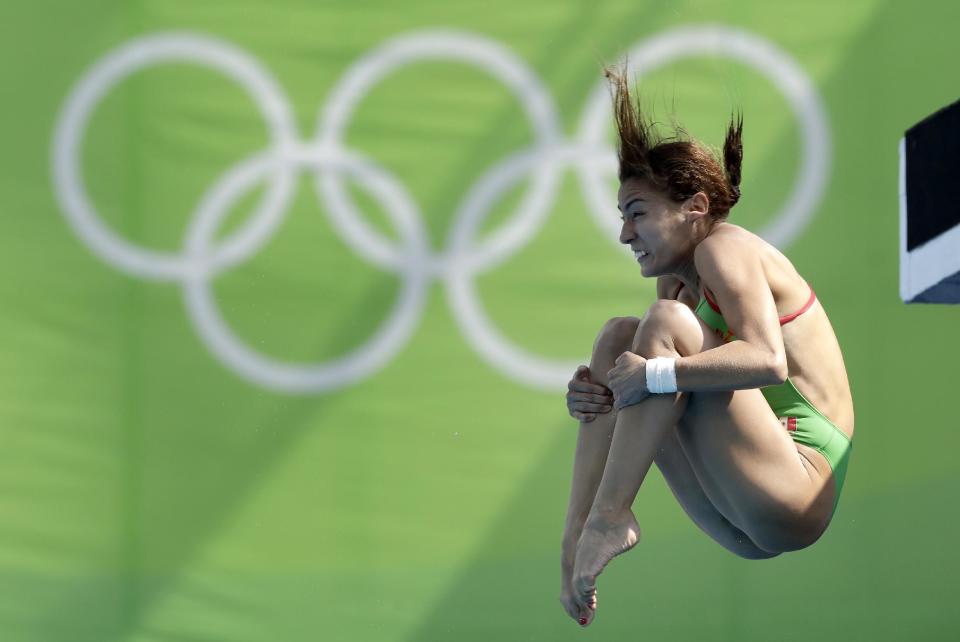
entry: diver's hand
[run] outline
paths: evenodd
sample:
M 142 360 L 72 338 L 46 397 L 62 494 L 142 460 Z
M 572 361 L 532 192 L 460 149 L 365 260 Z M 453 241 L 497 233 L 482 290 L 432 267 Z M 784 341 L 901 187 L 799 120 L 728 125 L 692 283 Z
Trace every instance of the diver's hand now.
M 603 414 L 611 411 L 614 399 L 611 390 L 600 384 L 594 384 L 591 379 L 589 367 L 581 365 L 576 371 L 573 377 L 568 383 L 568 392 L 566 396 L 568 411 L 571 416 L 584 422 L 592 422 L 598 414 Z
M 618 411 L 625 407 L 637 404 L 644 400 L 651 394 L 647 388 L 646 379 L 646 358 L 628 351 L 621 354 L 615 361 L 615 366 L 608 373 L 608 378 L 611 390 L 615 399 L 614 408 Z

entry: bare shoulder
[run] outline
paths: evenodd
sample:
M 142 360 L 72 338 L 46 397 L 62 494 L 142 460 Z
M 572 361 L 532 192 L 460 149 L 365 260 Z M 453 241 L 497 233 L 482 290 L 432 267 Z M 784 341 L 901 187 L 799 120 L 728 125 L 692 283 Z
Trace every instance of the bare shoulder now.
M 727 222 L 723 222 L 716 226 L 704 240 L 697 247 L 696 252 L 714 253 L 719 252 L 727 253 L 731 252 L 746 253 L 762 252 L 765 246 L 772 247 L 761 238 L 744 228 Z
M 764 247 L 767 243 L 744 228 L 724 222 L 713 229 L 708 236 L 699 243 L 694 251 L 694 261 L 702 277 L 712 273 L 738 271 L 743 268 L 752 267 L 764 251 Z
M 717 226 L 706 239 L 698 245 L 698 252 L 703 245 L 703 253 L 714 260 L 724 259 L 728 263 L 752 259 L 757 260 L 776 302 L 778 308 L 793 309 L 804 304 L 809 290 L 804 286 L 805 281 L 788 257 L 776 247 L 747 229 L 730 223 L 724 222 Z
M 770 268 L 785 269 L 796 274 L 796 271 L 788 258 L 776 247 L 757 235 L 742 227 L 725 222 L 718 225 L 698 246 L 695 252 L 701 252 L 705 254 L 729 256 L 755 256 L 761 259 L 766 272 Z

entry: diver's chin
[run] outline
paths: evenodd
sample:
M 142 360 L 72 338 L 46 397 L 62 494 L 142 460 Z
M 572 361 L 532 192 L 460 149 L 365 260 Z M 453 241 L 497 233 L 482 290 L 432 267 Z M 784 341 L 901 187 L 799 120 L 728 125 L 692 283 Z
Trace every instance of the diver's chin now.
M 646 278 L 651 278 L 656 276 L 655 271 L 650 264 L 650 261 L 646 260 L 641 260 L 639 263 L 641 275 Z M 644 257 L 645 259 L 649 257 Z

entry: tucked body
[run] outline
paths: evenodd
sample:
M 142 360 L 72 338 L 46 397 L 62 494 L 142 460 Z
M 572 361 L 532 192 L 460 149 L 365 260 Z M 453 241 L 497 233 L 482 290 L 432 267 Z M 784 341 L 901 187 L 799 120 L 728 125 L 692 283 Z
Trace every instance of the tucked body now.
M 685 138 L 658 139 L 631 99 L 623 76 L 612 76 L 620 147 L 620 187 L 617 205 L 623 218 L 619 241 L 633 248 L 643 278 L 657 278 L 658 300 L 640 316 L 611 318 L 598 333 L 589 367 L 581 366 L 570 381 L 567 400 L 570 413 L 580 422 L 561 557 L 561 602 L 569 615 L 587 626 L 596 614 L 596 579 L 612 558 L 631 549 L 640 539 L 640 526 L 630 507 L 650 467 L 655 462 L 682 508 L 707 535 L 741 558 L 764 559 L 809 546 L 825 532 L 835 512 L 851 452 L 854 427 L 853 403 L 841 349 L 825 309 L 810 284 L 777 248 L 726 218 L 739 199 L 742 121 L 729 126 L 721 160 L 703 145 Z

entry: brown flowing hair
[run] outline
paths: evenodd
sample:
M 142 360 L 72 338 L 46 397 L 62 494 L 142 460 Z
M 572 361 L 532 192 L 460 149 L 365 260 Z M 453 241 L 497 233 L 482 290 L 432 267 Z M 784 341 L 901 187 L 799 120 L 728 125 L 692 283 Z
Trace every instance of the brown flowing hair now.
M 638 99 L 635 104 L 631 96 L 625 63 L 621 69 L 607 67 L 605 74 L 611 85 L 615 121 L 618 134 L 619 178 L 621 182 L 631 178 L 646 179 L 676 202 L 681 202 L 698 192 L 704 192 L 709 198 L 709 214 L 714 224 L 727 219 L 730 209 L 739 201 L 742 158 L 742 114 L 733 115 L 726 134 L 722 161 L 706 146 L 688 135 L 681 127 L 674 124 L 674 136 L 664 137 L 656 132 L 652 122 L 645 118 Z

